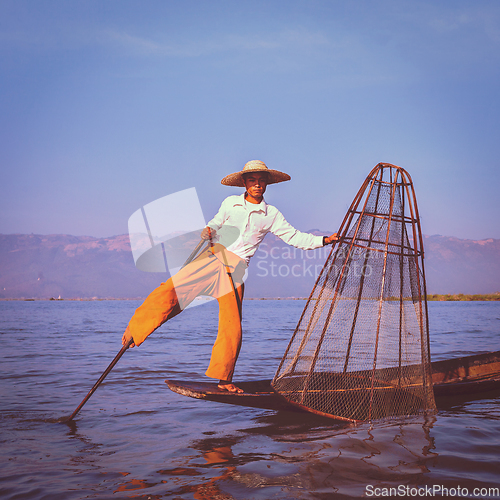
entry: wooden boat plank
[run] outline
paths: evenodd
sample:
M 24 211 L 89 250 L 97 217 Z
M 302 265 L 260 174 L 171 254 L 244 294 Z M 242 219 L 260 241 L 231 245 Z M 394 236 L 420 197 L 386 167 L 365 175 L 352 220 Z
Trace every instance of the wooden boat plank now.
M 440 361 L 431 363 L 433 380 L 433 386 L 437 404 L 444 398 L 459 395 L 472 395 L 476 396 L 481 393 L 500 390 L 500 351 Z M 266 409 L 288 411 L 301 411 L 300 407 L 290 403 L 282 396 L 274 391 L 271 385 L 271 380 L 261 380 L 236 382 L 237 386 L 244 390 L 244 393 L 229 393 L 218 388 L 217 383 L 207 382 L 196 382 L 173 380 L 166 380 L 168 387 L 174 392 L 189 397 L 236 405 Z
M 275 392 L 271 386 L 271 379 L 267 380 L 260 380 L 237 383 L 238 386 L 246 392 L 242 393 L 232 393 L 222 390 L 217 387 L 217 383 L 205 382 L 193 382 L 174 380 L 166 380 L 169 389 L 179 394 L 194 398 L 223 403 L 265 409 L 288 411 L 297 411 L 297 408 L 280 395 Z
M 456 383 L 471 380 L 479 380 L 483 378 L 492 378 L 500 376 L 500 351 L 487 353 L 439 361 L 431 362 L 433 383 L 434 384 Z

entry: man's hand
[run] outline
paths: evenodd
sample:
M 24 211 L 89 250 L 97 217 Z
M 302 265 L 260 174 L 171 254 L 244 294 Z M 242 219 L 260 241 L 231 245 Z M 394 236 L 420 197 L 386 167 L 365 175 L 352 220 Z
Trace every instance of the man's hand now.
M 132 335 L 129 330 L 129 329 L 128 325 L 122 337 L 122 345 L 124 346 L 128 343 L 131 338 L 132 340 Z M 131 348 L 135 347 L 135 343 L 131 343 L 129 347 Z
M 339 239 L 337 233 L 333 233 L 331 236 L 327 237 L 325 237 L 325 245 L 328 245 Z
M 206 240 L 207 240 L 214 237 L 215 235 L 215 230 L 214 230 L 207 226 L 202 231 L 201 235 L 201 239 Z

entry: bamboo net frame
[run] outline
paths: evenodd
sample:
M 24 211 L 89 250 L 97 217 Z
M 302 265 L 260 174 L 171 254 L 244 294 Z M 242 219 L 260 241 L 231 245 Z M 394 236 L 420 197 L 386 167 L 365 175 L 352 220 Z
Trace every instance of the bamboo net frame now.
M 315 284 L 272 382 L 273 388 L 290 402 L 312 412 L 342 420 L 357 421 L 423 412 L 435 409 L 430 366 L 429 335 L 424 264 L 423 240 L 416 198 L 411 177 L 402 167 L 380 162 L 370 173 L 355 197 L 340 227 L 338 245 L 331 251 Z

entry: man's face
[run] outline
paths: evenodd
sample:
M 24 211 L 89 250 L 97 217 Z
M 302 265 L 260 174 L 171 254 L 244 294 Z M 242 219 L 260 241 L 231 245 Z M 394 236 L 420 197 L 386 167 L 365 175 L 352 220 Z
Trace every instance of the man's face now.
M 256 172 L 243 175 L 243 180 L 248 194 L 254 198 L 261 198 L 266 191 L 267 183 L 267 173 L 263 172 Z

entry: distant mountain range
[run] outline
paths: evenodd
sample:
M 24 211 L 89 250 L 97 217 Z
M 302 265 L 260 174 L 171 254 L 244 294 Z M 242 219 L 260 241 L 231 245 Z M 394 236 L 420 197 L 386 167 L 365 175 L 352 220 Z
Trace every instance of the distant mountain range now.
M 13 234 L 0 236 L 0 298 L 133 298 L 144 297 L 169 277 L 168 273 L 152 273 L 140 271 L 135 267 L 128 235 L 122 235 L 105 238 L 64 235 L 32 235 Z M 427 287 L 429 293 L 493 293 L 500 290 L 500 239 L 469 240 L 433 235 L 424 238 Z M 250 298 L 283 297 L 307 297 L 331 247 L 305 252 L 288 246 L 273 235 L 269 234 L 250 263 L 250 270 L 246 285 L 245 297 Z M 327 231 L 310 230 L 316 234 L 331 234 Z

